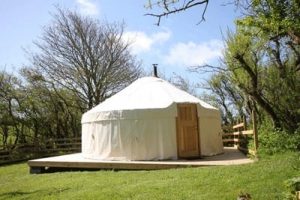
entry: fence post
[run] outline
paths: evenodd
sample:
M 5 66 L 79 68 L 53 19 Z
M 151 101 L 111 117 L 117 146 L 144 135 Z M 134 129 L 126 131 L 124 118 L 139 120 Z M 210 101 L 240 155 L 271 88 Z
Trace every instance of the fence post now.
M 235 142 L 234 140 L 234 147 L 238 149 L 239 147 L 239 142 Z M 234 135 L 233 138 L 239 140 L 239 133 L 238 135 Z M 238 118 L 237 117 L 236 124 L 239 124 L 240 123 L 240 119 Z M 238 126 L 237 131 L 240 132 L 240 128 Z
M 257 129 L 256 118 L 256 114 L 253 108 L 252 110 L 252 117 L 253 129 L 254 145 L 254 150 L 256 154 L 258 147 L 258 140 Z
M 244 128 L 242 129 L 247 130 L 247 124 L 246 117 L 247 116 L 243 115 L 243 120 Z

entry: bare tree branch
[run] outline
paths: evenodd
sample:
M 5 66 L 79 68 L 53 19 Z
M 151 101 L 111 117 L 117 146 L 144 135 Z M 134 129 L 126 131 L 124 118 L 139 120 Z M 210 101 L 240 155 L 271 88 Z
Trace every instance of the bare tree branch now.
M 162 16 L 163 17 L 166 17 L 172 14 L 178 13 L 197 6 L 201 5 L 205 5 L 204 9 L 202 13 L 200 22 L 198 24 L 205 20 L 205 14 L 208 6 L 209 0 L 190 0 L 188 1 L 184 0 L 182 4 L 179 6 L 175 6 L 177 5 L 181 2 L 180 0 L 176 1 L 172 0 L 159 0 L 154 3 L 153 4 L 150 0 L 148 8 L 152 9 L 153 7 L 154 6 L 162 8 L 164 10 L 160 13 L 147 13 L 144 15 L 149 16 L 155 17 L 157 18 L 157 22 L 156 25 L 159 26 L 161 21 Z
M 188 70 L 189 72 L 198 73 L 214 73 L 225 72 L 229 70 L 225 67 L 219 66 L 214 66 L 207 64 L 203 64 L 205 65 L 193 66 L 189 67 Z

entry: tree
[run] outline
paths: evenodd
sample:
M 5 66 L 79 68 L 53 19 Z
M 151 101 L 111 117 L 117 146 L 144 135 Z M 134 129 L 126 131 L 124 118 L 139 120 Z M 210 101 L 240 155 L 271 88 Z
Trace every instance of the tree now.
M 23 126 L 22 122 L 24 122 L 24 114 L 22 105 L 24 98 L 22 91 L 21 85 L 21 81 L 15 76 L 4 71 L 1 71 L 0 74 L 0 128 L 1 128 L 0 132 L 2 136 L 1 140 L 4 147 L 6 147 L 8 143 L 8 138 L 12 139 L 11 144 L 13 149 L 16 144 L 17 144 L 20 137 L 23 137 Z M 11 138 L 9 133 L 13 133 Z
M 229 70 L 233 76 L 233 80 L 244 93 L 252 98 L 271 118 L 274 123 L 275 127 L 287 129 L 292 132 L 299 127 L 300 116 L 298 99 L 300 98 L 300 56 L 300 43 L 298 43 L 300 22 L 299 18 L 300 8 L 298 1 L 262 1 L 254 1 L 249 10 L 250 14 L 238 21 L 236 33 L 230 33 L 227 40 L 227 48 L 225 56 L 225 62 Z
M 78 137 L 80 134 L 80 124 L 81 114 L 80 109 L 76 106 L 77 98 L 70 91 L 63 89 L 54 90 L 47 82 L 43 81 L 39 75 L 30 73 L 32 72 L 22 68 L 21 74 L 21 78 L 1 70 L 0 75 L 0 134 L 2 137 L 0 140 L 2 148 L 15 148 L 19 144 L 44 144 L 47 139 L 53 138 Z
M 229 73 L 221 72 L 214 74 L 210 79 L 207 84 L 208 85 L 208 89 L 212 92 L 211 96 L 213 96 L 215 101 L 217 102 L 217 104 L 221 111 L 224 124 L 233 124 L 234 122 L 234 117 L 240 117 L 245 116 L 249 114 L 245 108 L 247 108 L 247 101 L 244 96 L 244 95 L 235 84 L 232 83 L 231 78 Z
M 272 40 L 277 40 L 285 37 L 289 37 L 292 44 L 300 45 L 300 2 L 297 0 L 254 0 L 252 1 L 241 1 L 240 6 L 245 16 L 243 19 L 237 21 L 238 25 L 251 27 L 259 29 L 258 34 L 262 37 Z
M 23 103 L 26 108 L 25 111 L 27 119 L 27 126 L 31 131 L 33 133 L 32 137 L 34 141 L 39 139 L 43 140 L 46 138 L 53 138 L 76 137 L 80 136 L 80 126 L 81 110 L 80 110 L 82 106 L 78 106 L 78 101 L 77 97 L 73 95 L 73 93 L 63 88 L 57 89 L 50 83 L 45 82 L 38 74 L 35 74 L 25 68 L 26 69 L 22 69 L 21 74 L 25 81 L 24 88 L 26 95 L 26 101 Z
M 192 83 L 186 78 L 182 76 L 175 73 L 173 73 L 172 76 L 167 79 L 167 80 L 178 88 L 182 90 L 187 92 L 188 93 L 196 96 L 197 95 L 196 90 L 196 86 Z
M 267 116 L 272 120 L 275 127 L 281 129 L 285 129 L 293 132 L 299 128 L 300 114 L 300 109 L 298 101 L 300 98 L 300 53 L 299 32 L 300 22 L 299 18 L 300 8 L 299 1 L 290 0 L 288 1 L 266 0 L 255 0 L 247 4 L 247 1 L 241 1 L 244 9 L 244 17 L 237 21 L 236 32 L 229 32 L 227 37 L 223 63 L 221 67 L 205 66 L 199 66 L 196 70 L 208 69 L 217 72 L 210 81 L 210 86 L 220 103 L 226 106 L 226 101 L 230 100 L 231 87 L 225 87 L 229 83 L 239 95 L 244 105 L 250 105 L 250 108 L 258 110 L 261 117 Z M 254 102 L 254 104 L 247 102 Z
M 51 83 L 54 88 L 62 88 L 74 94 L 85 106 L 82 110 L 90 109 L 115 93 L 139 77 L 141 70 L 137 61 L 129 52 L 129 44 L 122 39 L 124 25 L 116 23 L 110 24 L 97 21 L 88 17 L 84 17 L 75 12 L 64 10 L 58 8 L 52 23 L 44 28 L 44 32 L 40 40 L 35 42 L 38 52 L 32 54 L 32 66 L 31 70 L 41 75 L 42 79 L 46 82 Z

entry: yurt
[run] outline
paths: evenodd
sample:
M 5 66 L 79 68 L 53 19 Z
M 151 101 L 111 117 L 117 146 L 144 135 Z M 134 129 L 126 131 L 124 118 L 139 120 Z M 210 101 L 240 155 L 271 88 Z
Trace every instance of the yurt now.
M 203 156 L 210 156 L 222 153 L 223 151 L 220 113 L 217 109 L 182 90 L 179 89 L 165 80 L 155 77 L 145 77 L 137 80 L 127 87 L 118 93 L 114 95 L 92 109 L 83 114 L 82 119 L 82 153 L 85 158 L 105 160 L 158 160 L 199 158 Z

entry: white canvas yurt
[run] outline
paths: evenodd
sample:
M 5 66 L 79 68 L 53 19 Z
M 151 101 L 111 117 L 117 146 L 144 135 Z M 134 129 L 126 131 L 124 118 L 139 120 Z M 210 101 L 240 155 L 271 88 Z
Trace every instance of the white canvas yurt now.
M 179 89 L 166 81 L 156 77 L 145 77 L 137 80 L 127 87 L 87 112 L 83 114 L 82 121 L 82 153 L 84 157 L 93 159 L 110 160 L 157 160 L 187 158 L 194 158 L 215 155 L 223 152 L 220 114 L 217 109 L 182 90 Z

